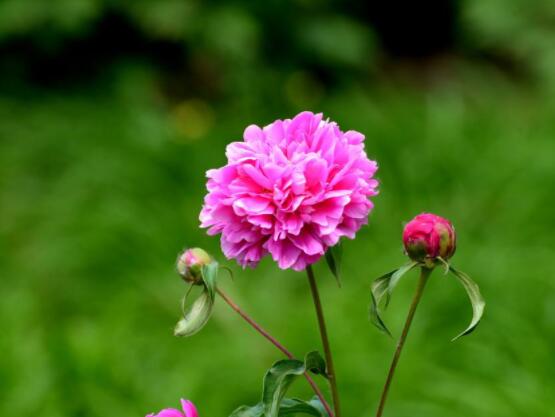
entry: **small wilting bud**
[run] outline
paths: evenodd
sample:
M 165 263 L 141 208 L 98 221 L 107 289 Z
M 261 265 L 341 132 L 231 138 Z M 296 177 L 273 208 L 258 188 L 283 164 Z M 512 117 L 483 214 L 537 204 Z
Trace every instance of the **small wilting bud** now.
M 454 228 L 448 220 L 434 214 L 424 213 L 417 216 L 406 225 L 403 232 L 403 241 L 406 253 L 412 260 L 426 263 L 431 268 L 440 257 L 445 261 L 452 257 L 456 248 L 456 237 Z
M 211 263 L 212 259 L 208 253 L 202 249 L 198 248 L 192 248 L 184 251 L 179 257 L 177 261 L 177 270 L 180 276 L 186 281 L 195 284 L 200 284 L 202 281 L 202 267 Z

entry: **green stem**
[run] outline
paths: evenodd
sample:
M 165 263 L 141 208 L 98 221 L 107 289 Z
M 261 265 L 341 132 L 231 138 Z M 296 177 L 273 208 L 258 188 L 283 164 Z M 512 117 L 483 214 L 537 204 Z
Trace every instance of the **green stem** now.
M 246 313 L 224 292 L 218 287 L 216 291 L 224 301 L 248 323 L 251 327 L 265 338 L 284 354 L 284 355 L 290 359 L 294 359 L 294 355 L 274 337 Z M 311 377 L 307 371 L 304 375 L 309 384 L 317 396 L 330 417 L 334 417 L 333 413 L 323 394 L 317 384 Z
M 324 315 L 316 282 L 313 271 L 310 265 L 306 269 L 306 270 L 315 307 L 323 347 L 327 366 L 327 372 L 331 390 L 333 402 L 335 417 L 341 417 L 339 395 L 337 385 L 336 377 L 330 345 L 326 327 Z
M 381 417 L 383 412 L 388 393 L 403 347 L 411 326 L 416 310 L 423 293 L 427 281 L 432 271 L 432 269 L 422 266 L 419 280 L 412 301 L 405 324 L 394 355 L 385 384 L 384 385 L 376 417 Z

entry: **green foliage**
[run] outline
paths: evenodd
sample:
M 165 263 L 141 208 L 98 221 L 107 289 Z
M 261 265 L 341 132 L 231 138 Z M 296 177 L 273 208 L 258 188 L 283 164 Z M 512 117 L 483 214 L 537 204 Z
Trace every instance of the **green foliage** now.
M 325 259 L 327 263 L 330 270 L 334 276 L 339 286 L 341 287 L 341 262 L 343 250 L 342 244 L 338 242 L 338 244 L 328 249 L 325 254 Z
M 484 417 L 555 416 L 552 395 L 555 390 L 555 281 L 552 274 L 555 251 L 553 205 L 555 138 L 550 2 L 471 1 L 461 3 L 469 51 L 484 43 L 489 50 L 518 50 L 516 65 L 538 69 L 523 77 L 507 77 L 505 70 L 462 57 L 426 63 L 424 75 L 418 66 L 393 66 L 410 77 L 395 82 L 396 71 L 387 69 L 354 77 L 342 71 L 357 61 L 377 65 L 376 58 L 335 60 L 319 50 L 305 57 L 316 35 L 299 42 L 303 19 L 313 16 L 318 21 L 338 16 L 331 2 L 298 1 L 299 11 L 281 1 L 251 2 L 262 6 L 219 5 L 214 9 L 205 2 L 137 1 L 109 2 L 112 8 L 125 11 L 142 29 L 146 39 L 183 39 L 203 78 L 190 83 L 187 73 L 177 80 L 153 69 L 148 58 L 125 57 L 103 66 L 101 74 L 76 83 L 65 79 L 56 90 L 20 83 L 2 72 L 0 109 L 0 416 L 138 416 L 176 405 L 180 396 L 194 400 L 203 416 L 223 416 L 239 404 L 259 401 L 259 377 L 278 352 L 221 303 L 216 304 L 209 324 L 197 337 L 181 340 L 171 334 L 184 288 L 172 265 L 177 253 L 185 246 L 203 246 L 234 271 L 233 298 L 294 352 L 304 352 L 320 345 L 305 277 L 264 260 L 256 270 L 243 270 L 220 255 L 219 241 L 198 228 L 198 216 L 205 190 L 205 171 L 225 163 L 225 144 L 239 139 L 248 123 L 264 124 L 306 109 L 321 111 L 344 127 L 365 133 L 367 154 L 379 162 L 380 191 L 368 226 L 344 244 L 341 291 L 332 280 L 319 280 L 334 352 L 345 416 L 372 417 L 394 342 L 370 330 L 366 313 L 369 277 L 377 276 L 402 260 L 401 223 L 426 210 L 448 217 L 457 227 L 458 247 L 453 262 L 477 279 L 488 304 L 487 318 L 465 343 L 448 344 L 450 337 L 465 326 L 468 303 L 455 279 L 432 278 L 416 316 L 388 404 L 388 414 L 421 417 Z M 55 48 L 65 41 L 86 36 L 108 2 L 11 0 L 0 2 L 0 38 L 3 44 L 19 37 Z M 401 328 L 415 283 L 411 274 L 395 291 L 386 320 L 392 328 Z M 207 21 L 222 14 L 246 23 L 244 31 L 227 40 L 201 33 L 218 25 Z M 310 69 L 314 62 L 331 67 L 341 83 L 329 84 Z M 217 85 L 230 94 L 213 98 L 199 87 Z M 272 36 L 285 39 L 280 50 L 265 49 L 265 41 Z M 305 383 L 294 386 L 302 399 L 313 395 Z M 167 99 L 162 84 L 186 93 Z M 355 52 L 370 57 L 371 38 Z M 270 25 L 285 7 L 291 7 L 279 25 Z M 324 262 L 314 267 L 317 276 L 328 273 Z M 241 51 L 240 42 L 248 42 L 255 50 Z M 240 43 L 229 51 L 221 52 L 227 42 Z M 65 56 L 63 65 L 72 66 L 72 56 Z M 238 26 L 227 22 L 226 34 Z M 3 55 L 1 69 L 11 61 Z M 14 64 L 13 74 L 25 70 Z
M 202 292 L 193 303 L 189 311 L 183 311 L 183 318 L 177 324 L 174 330 L 174 335 L 182 337 L 192 336 L 202 329 L 209 319 L 212 313 L 216 295 L 217 279 L 219 269 L 219 265 L 216 261 L 212 261 L 211 263 L 202 267 L 202 280 L 203 278 Z M 182 304 L 185 306 L 187 297 L 189 290 Z
M 400 280 L 405 274 L 418 265 L 418 262 L 412 261 L 405 265 L 378 278 L 373 281 L 371 285 L 371 301 L 369 309 L 369 313 L 370 321 L 380 330 L 391 336 L 391 332 L 389 331 L 380 315 L 380 304 L 385 295 L 385 308 L 389 304 L 393 291 Z
M 323 417 L 327 415 L 320 401 L 316 398 L 309 401 L 304 401 L 296 399 L 286 399 L 284 398 L 289 388 L 296 378 L 309 371 L 316 374 L 326 375 L 326 366 L 323 358 L 315 351 L 307 353 L 304 362 L 294 359 L 288 359 L 277 361 L 267 372 L 264 377 L 262 399 L 261 403 L 251 407 L 245 406 L 241 406 L 232 413 L 229 417 L 277 417 L 300 413 L 319 417 Z
M 450 266 L 449 270 L 456 276 L 463 286 L 471 302 L 473 312 L 471 324 L 461 333 L 454 338 L 453 341 L 465 335 L 467 335 L 474 331 L 482 318 L 485 306 L 485 302 L 480 292 L 479 287 L 468 275 Z

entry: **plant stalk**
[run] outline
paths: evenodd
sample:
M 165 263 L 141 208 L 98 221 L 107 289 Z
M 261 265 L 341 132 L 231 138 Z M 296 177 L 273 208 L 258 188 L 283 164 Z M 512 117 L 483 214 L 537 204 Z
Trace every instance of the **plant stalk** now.
M 309 264 L 306 269 L 307 274 L 312 296 L 314 303 L 323 347 L 327 366 L 327 372 L 331 390 L 335 416 L 337 417 L 341 417 L 339 394 L 337 387 L 337 383 L 333 360 L 323 311 L 317 285 L 312 267 Z
M 433 270 L 422 265 L 419 279 L 409 310 L 402 333 L 398 342 L 382 392 L 378 409 L 375 417 L 381 417 L 383 412 L 386 400 L 399 359 L 411 326 L 416 310 L 422 296 L 425 286 L 432 271 Z
M 257 323 L 247 314 L 225 293 L 219 288 L 215 290 L 225 302 L 236 312 L 253 328 L 260 334 L 269 341 L 287 357 L 290 359 L 294 359 L 294 355 L 274 337 Z M 307 371 L 304 375 L 309 384 L 324 407 L 330 417 L 335 417 L 331 408 L 320 389 L 316 383 L 309 374 Z

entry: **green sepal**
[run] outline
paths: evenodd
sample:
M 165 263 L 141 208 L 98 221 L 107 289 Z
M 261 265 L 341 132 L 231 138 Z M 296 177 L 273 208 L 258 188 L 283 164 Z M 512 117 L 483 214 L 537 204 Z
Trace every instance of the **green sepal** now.
M 458 278 L 466 291 L 472 305 L 473 315 L 470 325 L 461 333 L 451 340 L 454 341 L 461 337 L 469 334 L 474 331 L 482 318 L 485 307 L 485 302 L 480 292 L 479 287 L 468 275 L 458 270 L 451 266 L 449 271 Z
M 325 256 L 326 261 L 330 270 L 336 279 L 339 287 L 341 287 L 341 263 L 343 250 L 342 249 L 342 243 L 335 244 L 337 245 L 331 247 L 326 251 Z
M 185 337 L 192 336 L 202 329 L 209 319 L 212 313 L 216 294 L 216 285 L 219 267 L 218 269 L 218 262 L 214 261 L 209 264 L 202 267 L 202 271 L 203 288 L 201 293 L 193 303 L 189 311 L 184 311 L 182 319 L 177 324 L 174 330 L 174 336 Z

